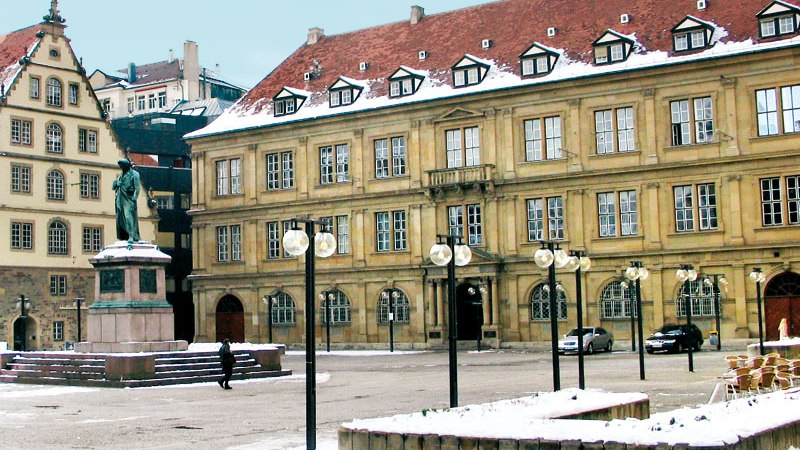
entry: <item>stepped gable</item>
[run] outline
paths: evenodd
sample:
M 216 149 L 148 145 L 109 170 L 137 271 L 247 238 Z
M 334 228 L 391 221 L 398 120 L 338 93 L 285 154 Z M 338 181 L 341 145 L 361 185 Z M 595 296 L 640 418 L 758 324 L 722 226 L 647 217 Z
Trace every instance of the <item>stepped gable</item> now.
M 37 45 L 40 39 L 37 35 L 38 31 L 42 29 L 42 25 L 38 24 L 25 28 L 0 36 L 0 84 L 2 84 L 6 93 L 10 90 L 10 85 L 13 83 L 21 69 L 20 59 L 31 54 L 34 49 Z
M 370 97 L 387 96 L 388 86 L 385 79 L 401 65 L 430 72 L 431 77 L 446 83 L 450 82 L 449 68 L 467 53 L 494 62 L 505 70 L 519 74 L 519 55 L 536 42 L 561 50 L 569 60 L 591 64 L 593 60 L 593 42 L 608 29 L 633 37 L 647 52 L 660 51 L 672 53 L 672 28 L 689 15 L 714 24 L 727 32 L 721 42 L 759 41 L 757 13 L 769 4 L 770 0 L 723 0 L 709 1 L 706 10 L 697 10 L 697 0 L 677 0 L 665 3 L 661 0 L 503 0 L 496 2 L 423 17 L 416 25 L 407 20 L 337 35 L 320 37 L 317 43 L 301 46 L 244 97 L 236 108 L 241 111 L 251 109 L 253 113 L 271 107 L 271 100 L 285 85 L 316 93 L 309 104 L 317 104 L 325 101 L 323 94 L 338 77 L 345 76 L 361 80 L 370 79 Z M 321 70 L 318 77 L 305 82 L 302 75 L 317 65 Z M 481 49 L 481 39 L 491 39 L 494 43 L 488 50 Z M 359 72 L 359 62 L 369 62 L 369 69 L 365 72 Z M 620 14 L 628 14 L 631 18 L 628 24 L 621 24 Z M 424 49 L 430 55 L 424 60 L 419 60 L 418 53 Z M 547 37 L 548 27 L 557 28 L 555 36 Z

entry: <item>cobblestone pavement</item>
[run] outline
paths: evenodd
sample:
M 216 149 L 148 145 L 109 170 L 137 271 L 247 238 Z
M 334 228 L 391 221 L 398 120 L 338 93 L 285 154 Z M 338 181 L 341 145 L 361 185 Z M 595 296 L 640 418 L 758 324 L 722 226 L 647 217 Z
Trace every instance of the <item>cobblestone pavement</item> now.
M 0 429 L 5 437 L 0 448 L 54 449 L 77 448 L 215 449 L 219 448 L 270 449 L 302 448 L 305 444 L 305 361 L 303 353 L 290 351 L 283 359 L 284 368 L 292 369 L 295 375 L 278 379 L 250 381 L 232 381 L 233 390 L 223 390 L 215 383 L 154 388 L 124 389 L 66 388 L 28 385 L 0 384 Z M 449 403 L 448 353 L 443 351 L 411 353 L 371 354 L 327 353 L 320 351 L 317 358 L 317 438 L 321 448 L 331 448 L 339 424 L 357 418 L 377 417 L 419 411 L 425 408 L 446 408 Z M 651 397 L 651 413 L 707 402 L 720 374 L 725 370 L 724 354 L 744 353 L 743 347 L 720 352 L 706 350 L 694 354 L 694 373 L 688 372 L 688 355 L 646 355 L 646 381 L 639 380 L 638 354 L 626 350 L 586 356 L 586 387 L 619 392 L 643 391 Z M 458 355 L 459 404 L 463 405 L 524 396 L 539 391 L 551 391 L 554 386 L 549 352 L 526 350 L 493 350 L 479 353 L 460 351 Z M 561 356 L 561 388 L 577 387 L 577 356 Z

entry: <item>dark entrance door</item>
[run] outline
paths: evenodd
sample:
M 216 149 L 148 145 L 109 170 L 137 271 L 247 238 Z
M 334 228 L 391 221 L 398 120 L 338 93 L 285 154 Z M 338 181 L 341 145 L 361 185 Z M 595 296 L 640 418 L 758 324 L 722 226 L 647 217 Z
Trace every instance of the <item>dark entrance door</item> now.
M 35 336 L 34 323 L 26 317 L 18 317 L 14 323 L 14 336 L 13 349 L 16 351 L 30 351 L 35 349 L 31 347 L 32 341 L 31 336 Z
M 457 340 L 477 340 L 481 332 L 481 328 L 483 321 L 483 312 L 481 295 L 477 286 L 466 283 L 459 286 L 456 291 L 457 299 Z
M 220 300 L 217 306 L 216 313 L 216 337 L 219 342 L 226 338 L 233 342 L 244 342 L 244 312 L 242 304 L 235 296 L 227 295 Z
M 765 289 L 764 300 L 765 314 L 765 334 L 767 340 L 779 340 L 778 326 L 784 317 L 787 321 L 789 336 L 797 336 L 800 332 L 800 275 L 790 272 L 785 272 L 772 279 Z

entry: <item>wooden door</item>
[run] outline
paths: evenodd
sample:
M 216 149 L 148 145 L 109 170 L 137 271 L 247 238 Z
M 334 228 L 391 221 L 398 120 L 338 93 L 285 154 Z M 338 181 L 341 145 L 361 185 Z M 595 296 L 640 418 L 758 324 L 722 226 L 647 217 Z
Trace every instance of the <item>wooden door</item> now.
M 765 315 L 764 319 L 765 323 L 765 339 L 769 341 L 774 341 L 779 339 L 778 327 L 782 318 L 786 318 L 789 325 L 789 336 L 794 335 L 792 331 L 792 303 L 790 297 L 772 297 L 765 300 Z M 799 310 L 800 308 L 795 308 Z
M 227 295 L 221 299 L 217 305 L 216 312 L 216 336 L 217 342 L 227 338 L 232 342 L 244 342 L 245 337 L 244 328 L 244 312 L 242 304 L 239 299 L 232 295 Z

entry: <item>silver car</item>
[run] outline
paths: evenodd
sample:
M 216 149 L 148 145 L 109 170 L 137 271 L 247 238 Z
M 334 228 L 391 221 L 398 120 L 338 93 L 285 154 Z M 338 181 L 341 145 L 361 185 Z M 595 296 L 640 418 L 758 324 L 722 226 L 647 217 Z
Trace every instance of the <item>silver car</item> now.
M 611 352 L 613 347 L 613 334 L 600 327 L 583 327 L 584 336 L 583 341 L 584 353 L 591 354 L 598 350 L 603 350 Z M 569 353 L 578 353 L 578 329 L 574 328 L 569 333 L 565 334 L 563 339 L 559 340 L 558 345 L 558 349 L 560 354 Z

